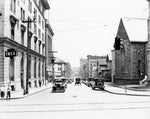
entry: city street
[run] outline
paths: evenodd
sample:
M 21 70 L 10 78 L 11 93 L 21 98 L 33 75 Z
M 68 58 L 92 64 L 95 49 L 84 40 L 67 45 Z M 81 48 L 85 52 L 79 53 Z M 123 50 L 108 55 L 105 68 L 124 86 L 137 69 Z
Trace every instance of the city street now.
M 133 118 L 140 119 L 149 119 L 150 117 L 150 97 L 142 96 L 135 96 L 121 95 L 113 94 L 103 91 L 92 90 L 91 88 L 84 85 L 83 83 L 80 87 L 80 85 L 68 84 L 68 86 L 65 92 L 63 93 L 51 93 L 51 89 L 48 89 L 44 91 L 30 96 L 25 98 L 13 100 L 1 100 L 0 105 L 0 119 L 31 119 L 29 118 L 39 119 L 43 118 L 44 119 L 51 119 L 49 118 L 57 119 L 61 118 L 62 119 L 91 119 L 95 118 L 112 119 L 112 118 L 119 119 L 129 119 Z M 105 86 L 110 90 L 114 90 L 114 87 L 109 86 Z M 119 88 L 115 88 L 115 90 L 120 90 Z

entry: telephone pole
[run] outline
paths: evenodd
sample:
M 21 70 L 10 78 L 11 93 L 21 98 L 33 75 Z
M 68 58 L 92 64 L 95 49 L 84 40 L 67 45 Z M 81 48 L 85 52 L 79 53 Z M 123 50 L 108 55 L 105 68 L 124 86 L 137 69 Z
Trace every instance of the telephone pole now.
M 27 23 L 27 60 L 26 73 L 26 86 L 24 90 L 24 94 L 28 94 L 29 92 L 29 28 L 31 23 L 34 22 L 35 22 L 35 16 L 32 21 L 28 16 L 28 19 L 26 20 L 21 21 L 24 23 Z

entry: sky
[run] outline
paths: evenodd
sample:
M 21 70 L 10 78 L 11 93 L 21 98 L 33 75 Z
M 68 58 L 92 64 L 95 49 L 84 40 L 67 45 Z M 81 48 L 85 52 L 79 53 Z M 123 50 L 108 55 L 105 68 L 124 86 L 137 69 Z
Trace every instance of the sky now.
M 70 63 L 72 67 L 79 67 L 80 65 L 80 58 L 87 58 L 87 55 L 91 55 L 104 56 L 108 54 L 111 60 L 111 51 L 113 48 L 114 40 L 118 27 L 120 19 L 124 17 L 129 17 L 144 18 L 148 18 L 148 4 L 147 0 L 48 0 L 49 4 L 50 4 L 50 8 L 48 16 L 49 16 L 49 22 L 54 32 L 53 43 L 53 51 L 58 51 L 53 55 L 60 58 L 65 61 Z

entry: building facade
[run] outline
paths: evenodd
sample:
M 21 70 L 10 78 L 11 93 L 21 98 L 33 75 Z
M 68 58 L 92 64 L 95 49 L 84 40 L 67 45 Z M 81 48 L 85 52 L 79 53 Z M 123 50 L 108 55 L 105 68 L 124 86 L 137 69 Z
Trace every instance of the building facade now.
M 111 62 L 108 57 L 109 56 L 97 56 L 87 55 L 87 59 L 85 59 L 81 58 L 80 61 L 80 71 L 81 75 L 80 73 L 81 78 L 85 79 L 92 78 L 105 78 L 103 79 L 107 80 L 107 78 L 111 78 Z
M 134 20 L 130 21 L 121 19 L 119 25 L 118 29 L 117 34 L 121 39 L 121 44 L 124 46 L 119 49 L 121 50 L 113 50 L 112 52 L 113 56 L 112 61 L 112 78 L 114 83 L 124 84 L 125 83 L 139 83 L 139 81 L 143 79 L 146 74 L 146 48 L 147 44 L 146 37 L 146 25 L 147 27 L 146 21 Z
M 45 71 L 46 76 L 46 80 L 50 81 L 53 76 L 53 62 L 52 61 L 54 57 L 53 54 L 52 46 L 53 47 L 52 45 L 53 41 L 53 37 L 54 33 L 49 23 L 48 24 L 48 20 L 46 23 L 45 36 L 46 40 L 45 38 L 46 41 L 45 46 L 46 50 L 44 51 L 46 51 L 45 56 L 46 54 L 46 73 Z
M 1 28 L 0 37 L 0 84 L 6 87 L 11 85 L 11 90 L 28 90 L 28 87 L 33 87 L 38 85 L 38 81 L 41 80 L 44 82 L 45 78 L 45 18 L 44 13 L 45 15 L 45 10 L 50 9 L 49 5 L 47 1 L 48 0 L 1 0 L 0 3 L 0 30 Z

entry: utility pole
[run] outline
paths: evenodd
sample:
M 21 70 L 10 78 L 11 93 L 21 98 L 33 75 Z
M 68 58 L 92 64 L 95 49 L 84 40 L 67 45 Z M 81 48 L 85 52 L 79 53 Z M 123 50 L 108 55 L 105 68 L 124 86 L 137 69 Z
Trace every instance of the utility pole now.
M 24 20 L 21 22 L 26 23 L 27 23 L 27 60 L 26 73 L 26 88 L 24 90 L 24 94 L 28 94 L 29 92 L 29 29 L 30 23 L 35 22 L 35 16 L 32 21 L 28 16 L 28 19 L 24 21 Z

